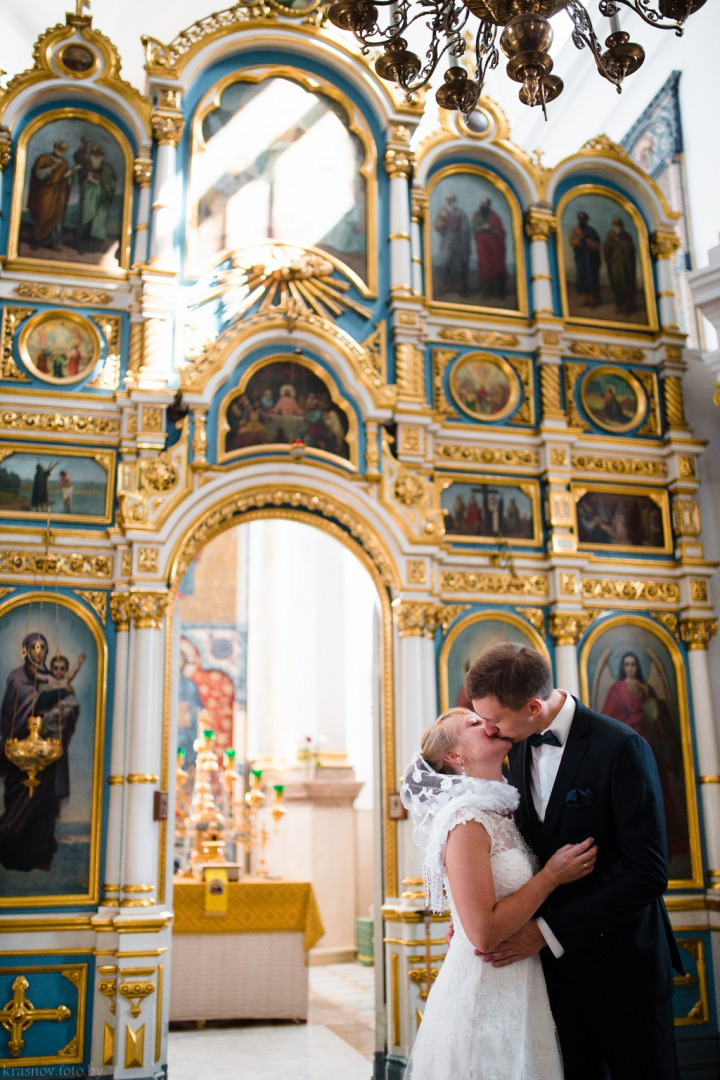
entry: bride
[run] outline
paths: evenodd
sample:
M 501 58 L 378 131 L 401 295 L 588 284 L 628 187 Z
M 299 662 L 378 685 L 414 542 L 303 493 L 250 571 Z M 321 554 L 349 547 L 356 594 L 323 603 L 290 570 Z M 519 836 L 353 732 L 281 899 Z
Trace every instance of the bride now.
M 590 875 L 598 850 L 591 839 L 559 849 L 542 869 L 519 833 L 512 816 L 519 803 L 520 794 L 503 779 L 500 766 L 512 742 L 486 734 L 475 712 L 460 707 L 446 711 L 423 735 L 420 753 L 415 754 L 406 772 L 400 795 L 414 822 L 413 840 L 425 849 L 424 871 L 427 905 L 434 912 L 444 912 L 443 885 L 448 894 L 454 930 L 450 947 L 430 995 L 405 1073 L 405 1080 L 562 1080 L 563 1070 L 539 955 L 498 969 L 475 954 L 490 952 L 531 919 L 555 888 Z

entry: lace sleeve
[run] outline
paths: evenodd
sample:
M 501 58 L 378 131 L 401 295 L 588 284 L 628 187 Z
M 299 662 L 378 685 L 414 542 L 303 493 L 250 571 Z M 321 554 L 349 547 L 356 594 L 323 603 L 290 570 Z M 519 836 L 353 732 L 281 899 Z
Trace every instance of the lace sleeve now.
M 488 834 L 491 843 L 490 856 L 519 847 L 526 851 L 526 846 L 522 840 L 512 817 L 499 814 L 472 806 L 465 806 L 458 809 L 449 826 L 448 833 L 458 825 L 474 820 L 480 823 Z

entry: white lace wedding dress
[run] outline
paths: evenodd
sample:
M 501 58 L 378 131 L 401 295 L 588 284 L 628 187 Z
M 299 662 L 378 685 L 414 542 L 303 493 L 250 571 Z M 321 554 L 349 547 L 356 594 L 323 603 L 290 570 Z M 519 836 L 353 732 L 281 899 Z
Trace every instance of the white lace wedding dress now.
M 465 933 L 446 883 L 455 932 L 449 950 L 431 991 L 405 1074 L 405 1080 L 562 1080 L 563 1072 L 554 1024 L 550 1010 L 540 958 L 536 956 L 502 968 L 494 968 L 477 956 Z M 537 871 L 536 859 L 525 843 L 511 817 L 467 806 L 459 809 L 451 828 L 473 819 L 483 824 L 491 839 L 491 864 L 497 901 L 515 892 Z

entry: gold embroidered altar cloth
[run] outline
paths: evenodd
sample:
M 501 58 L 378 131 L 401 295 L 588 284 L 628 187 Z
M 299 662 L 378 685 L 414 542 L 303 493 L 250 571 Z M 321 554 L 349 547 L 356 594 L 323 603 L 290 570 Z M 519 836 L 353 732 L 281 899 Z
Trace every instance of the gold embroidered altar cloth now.
M 204 906 L 205 889 L 203 883 L 192 881 L 175 881 L 173 934 L 214 934 L 292 932 L 302 932 L 304 936 L 304 947 L 307 951 L 323 936 L 324 928 L 313 890 L 309 882 L 246 879 L 228 884 L 228 912 L 223 915 L 205 913 Z

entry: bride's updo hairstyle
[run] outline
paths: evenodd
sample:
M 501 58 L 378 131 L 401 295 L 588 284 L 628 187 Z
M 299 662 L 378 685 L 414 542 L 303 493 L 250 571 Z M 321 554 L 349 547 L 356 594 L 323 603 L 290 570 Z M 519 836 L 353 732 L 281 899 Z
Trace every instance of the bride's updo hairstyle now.
M 445 755 L 452 751 L 458 742 L 458 732 L 457 721 L 462 717 L 475 715 L 472 711 L 461 707 L 454 707 L 441 714 L 432 726 L 426 729 L 421 740 L 421 754 L 425 761 L 438 773 L 454 774 L 459 771 L 453 768 L 445 759 Z

